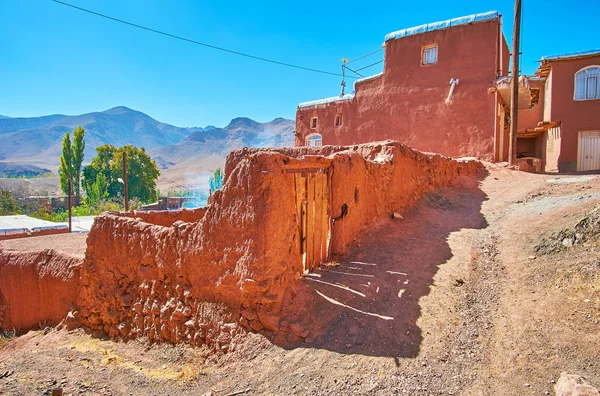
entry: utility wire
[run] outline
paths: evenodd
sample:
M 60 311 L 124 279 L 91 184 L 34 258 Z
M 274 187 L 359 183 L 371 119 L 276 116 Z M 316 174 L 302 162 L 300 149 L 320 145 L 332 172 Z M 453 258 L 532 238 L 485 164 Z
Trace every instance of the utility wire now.
M 354 59 L 347 62 L 345 63 L 347 64 L 352 63 L 356 61 L 367 57 L 375 54 L 381 51 L 383 51 L 383 48 L 381 48 L 377 50 L 367 54 Z
M 356 74 L 362 78 L 363 78 L 365 77 L 356 71 L 346 66 L 345 67 L 346 69 Z M 348 76 L 351 77 L 353 76 Z
M 383 62 L 385 60 L 381 60 L 377 62 L 371 64 L 358 69 L 356 69 L 356 71 L 360 71 L 367 68 L 371 67 Z
M 173 181 L 161 175 L 159 175 L 159 179 L 161 179 L 175 187 L 180 189 L 188 191 L 193 193 L 194 191 L 184 186 L 180 185 Z
M 53 2 L 104 18 L 117 22 L 141 29 L 191 43 L 240 56 L 288 67 L 324 74 L 338 76 L 342 76 L 342 74 L 306 67 L 270 59 L 249 54 L 236 51 L 190 39 L 155 29 L 133 23 L 93 11 L 80 7 L 58 0 L 52 0 Z M 348 77 L 352 79 L 357 77 Z

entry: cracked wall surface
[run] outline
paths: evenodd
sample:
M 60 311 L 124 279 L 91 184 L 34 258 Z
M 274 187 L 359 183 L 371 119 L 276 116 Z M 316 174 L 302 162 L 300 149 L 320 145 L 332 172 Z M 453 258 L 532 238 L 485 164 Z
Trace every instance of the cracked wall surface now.
M 290 172 L 313 169 L 328 172 L 331 216 L 338 216 L 343 204 L 348 208 L 346 217 L 332 223 L 329 245 L 333 256 L 344 254 L 360 230 L 375 220 L 410 207 L 424 194 L 451 181 L 455 176 L 472 174 L 482 167 L 477 161 L 458 161 L 438 155 L 422 153 L 396 142 L 387 141 L 353 146 L 335 146 L 277 149 L 247 149 L 233 151 L 227 158 L 223 188 L 215 193 L 208 207 L 191 211 L 139 213 L 105 213 L 97 218 L 88 236 L 86 255 L 77 279 L 78 286 L 71 321 L 91 329 L 103 331 L 113 338 L 128 339 L 146 337 L 151 341 L 186 342 L 194 345 L 207 344 L 216 350 L 227 351 L 235 338 L 246 331 L 256 331 L 270 336 L 294 330 L 293 323 L 281 323 L 281 311 L 286 292 L 304 273 L 300 243 L 300 231 L 293 177 Z

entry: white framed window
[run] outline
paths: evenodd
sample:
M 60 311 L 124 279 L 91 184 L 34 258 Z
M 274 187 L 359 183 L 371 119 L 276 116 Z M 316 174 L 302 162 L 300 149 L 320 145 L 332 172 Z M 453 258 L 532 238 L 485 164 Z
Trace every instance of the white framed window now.
M 311 134 L 307 139 L 307 146 L 310 147 L 322 146 L 322 136 L 319 134 Z
M 600 99 L 600 66 L 589 66 L 578 71 L 575 75 L 575 79 L 574 100 L 579 100 Z
M 422 65 L 426 65 L 433 64 L 437 63 L 438 52 L 438 48 L 436 44 L 432 45 L 424 46 L 422 52 Z
M 338 127 L 342 125 L 342 115 L 341 113 L 337 113 L 335 118 L 334 125 L 336 127 Z
M 318 117 L 313 117 L 311 118 L 310 127 L 312 129 L 316 129 L 318 126 Z

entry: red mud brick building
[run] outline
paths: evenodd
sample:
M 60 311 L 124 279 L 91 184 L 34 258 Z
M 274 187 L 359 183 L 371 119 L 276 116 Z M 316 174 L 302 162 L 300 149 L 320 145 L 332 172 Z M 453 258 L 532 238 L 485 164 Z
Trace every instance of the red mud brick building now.
M 474 156 L 497 162 L 508 161 L 511 79 L 508 75 L 510 53 L 503 34 L 501 16 L 496 12 L 488 12 L 410 28 L 387 34 L 384 43 L 384 72 L 355 81 L 353 93 L 299 104 L 297 108 L 295 146 L 328 145 L 349 145 L 388 139 L 396 140 L 423 151 L 435 152 L 450 156 Z M 519 115 L 517 155 L 521 169 L 533 171 L 587 171 L 600 169 L 600 50 L 543 58 L 535 76 L 519 76 Z
M 600 50 L 591 51 L 541 58 L 541 64 L 534 76 L 519 76 L 519 112 L 517 142 L 517 157 L 522 169 L 535 171 L 559 172 L 591 171 L 600 169 Z M 497 131 L 504 129 L 504 133 L 499 134 L 496 157 L 500 161 L 508 161 L 508 131 L 510 120 L 510 77 L 504 77 L 497 80 L 494 88 L 498 105 L 498 120 Z
M 387 139 L 397 140 L 419 150 L 439 153 L 450 156 L 477 156 L 491 160 L 495 159 L 496 97 L 488 92 L 498 77 L 508 75 L 509 51 L 501 29 L 501 16 L 496 12 L 488 12 L 400 30 L 386 35 L 384 45 L 384 73 L 355 81 L 353 94 L 298 104 L 295 146 L 322 144 L 347 145 Z
M 588 171 L 600 169 L 600 50 L 542 58 L 540 66 L 536 72 L 536 76 L 544 80 L 544 89 L 543 116 L 540 120 L 538 128 L 533 128 L 534 132 L 544 128 L 551 128 L 542 135 L 541 148 L 545 155 L 546 170 L 558 169 L 560 171 Z M 540 148 L 538 142 L 536 149 Z

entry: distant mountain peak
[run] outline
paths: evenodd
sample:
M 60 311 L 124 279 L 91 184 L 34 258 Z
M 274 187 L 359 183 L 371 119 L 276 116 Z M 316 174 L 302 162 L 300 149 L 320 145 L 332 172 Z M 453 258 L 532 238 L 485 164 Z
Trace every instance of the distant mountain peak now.
M 137 112 L 137 111 L 132 109 L 125 106 L 117 106 L 104 111 L 102 112 L 111 114 L 123 112 Z
M 0 119 L 5 119 L 10 118 L 10 117 L 2 115 L 0 115 Z
M 225 128 L 225 129 L 246 128 L 250 128 L 258 126 L 259 124 L 258 122 L 246 117 L 238 117 L 233 119 L 232 119 L 230 123 Z

